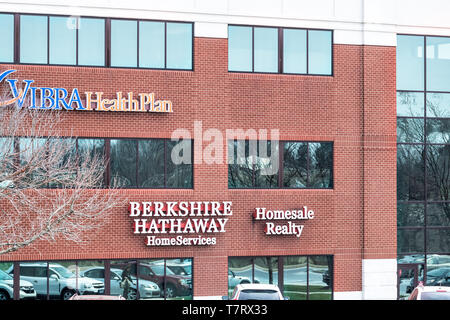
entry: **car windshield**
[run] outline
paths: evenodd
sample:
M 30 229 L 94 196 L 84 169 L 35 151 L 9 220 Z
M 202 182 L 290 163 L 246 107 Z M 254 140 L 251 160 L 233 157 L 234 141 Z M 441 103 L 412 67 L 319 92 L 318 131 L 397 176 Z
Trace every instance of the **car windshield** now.
M 153 271 L 156 275 L 164 275 L 164 266 L 162 265 L 152 265 L 151 267 Z M 174 273 L 168 268 L 166 268 L 166 275 L 174 275 Z
M 5 271 L 0 270 L 0 280 L 11 280 L 12 278 L 11 276 L 4 272 Z
M 423 292 L 421 296 L 421 300 L 450 300 L 450 292 Z
M 75 276 L 76 275 L 67 269 L 63 267 L 52 267 L 52 269 L 58 273 L 61 277 L 66 278 L 74 278 Z
M 274 290 L 264 290 L 244 289 L 246 290 L 242 290 L 240 294 L 238 299 L 241 300 L 280 300 L 280 298 L 278 292 Z
M 179 275 L 191 275 L 191 267 L 175 266 L 168 266 L 168 268 L 176 274 Z

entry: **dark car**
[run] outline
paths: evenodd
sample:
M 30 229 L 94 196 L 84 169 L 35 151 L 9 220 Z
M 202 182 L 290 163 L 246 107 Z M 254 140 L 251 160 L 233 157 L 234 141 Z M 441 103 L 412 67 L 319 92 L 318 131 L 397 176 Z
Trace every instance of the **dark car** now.
M 192 294 L 192 280 L 190 275 L 177 275 L 168 268 L 164 268 L 164 264 L 139 264 L 138 277 L 141 279 L 148 280 L 157 283 L 161 290 L 161 294 L 167 298 L 170 298 L 180 296 L 188 296 Z

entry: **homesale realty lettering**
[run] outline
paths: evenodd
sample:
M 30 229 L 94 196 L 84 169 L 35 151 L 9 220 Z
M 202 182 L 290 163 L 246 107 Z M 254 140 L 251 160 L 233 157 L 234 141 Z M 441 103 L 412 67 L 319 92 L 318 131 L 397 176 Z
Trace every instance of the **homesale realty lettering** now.
M 77 88 L 73 89 L 70 95 L 67 89 L 63 88 L 37 87 L 30 86 L 35 80 L 23 80 L 24 84 L 24 89 L 18 89 L 17 85 L 18 79 L 5 79 L 11 89 L 12 99 L 5 101 L 0 101 L 0 106 L 4 106 L 16 103 L 19 108 L 23 106 L 27 96 L 30 95 L 30 103 L 27 108 L 31 109 L 48 110 L 52 109 L 57 110 L 80 110 L 87 111 L 91 110 L 102 111 L 148 112 L 154 112 L 169 113 L 173 112 L 172 106 L 172 102 L 168 100 L 155 100 L 155 93 L 139 93 L 135 97 L 131 91 L 124 95 L 120 92 L 116 92 L 115 99 L 106 99 L 103 92 L 85 92 L 85 101 L 83 102 Z M 9 75 L 17 70 L 8 70 L 0 74 L 0 83 Z
M 279 210 L 266 210 L 266 208 L 256 208 L 252 215 L 255 220 L 307 220 L 314 219 L 315 214 L 313 210 L 309 210 L 305 205 L 302 209 L 294 210 L 285 210 L 287 211 Z M 302 233 L 304 226 L 291 221 L 286 224 L 278 225 L 273 222 L 266 222 L 266 225 L 264 231 L 266 235 L 294 235 L 300 237 Z
M 135 218 L 133 222 L 133 230 L 134 234 L 143 234 L 147 235 L 146 242 L 147 246 L 168 246 L 191 245 L 216 245 L 216 237 L 207 237 L 197 234 L 222 233 L 226 232 L 225 228 L 230 216 L 232 215 L 231 202 L 130 202 L 129 209 L 129 216 Z M 166 237 L 160 238 L 155 235 L 165 235 L 166 234 L 179 235 L 175 237 Z M 185 237 L 196 233 L 197 237 Z

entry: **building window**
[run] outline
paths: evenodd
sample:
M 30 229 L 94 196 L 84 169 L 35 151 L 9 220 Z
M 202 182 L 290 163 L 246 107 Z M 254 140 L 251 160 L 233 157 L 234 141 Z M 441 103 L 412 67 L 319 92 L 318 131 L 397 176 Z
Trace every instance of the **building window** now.
M 10 14 L 0 14 L 0 39 L 2 39 L 2 44 L 0 47 L 0 62 L 9 63 L 14 62 L 14 15 Z
M 0 297 L 12 299 L 14 290 L 20 291 L 20 299 L 67 300 L 76 293 L 80 295 L 94 295 L 103 294 L 121 296 L 128 300 L 145 300 L 156 299 L 161 300 L 192 299 L 193 289 L 192 258 L 179 258 L 177 259 L 124 260 L 110 261 L 106 260 L 58 261 L 16 262 L 0 262 L 0 279 L 11 284 L 4 290 L 0 290 Z M 20 282 L 13 278 L 14 273 L 14 268 L 18 268 Z
M 445 264 L 450 255 L 450 178 L 450 87 L 447 80 L 450 75 L 450 37 L 441 37 L 398 35 L 397 40 L 397 185 L 398 260 L 399 264 L 412 264 L 418 266 L 420 280 L 431 285 L 436 279 L 436 275 Z M 405 296 L 414 287 L 410 285 L 405 290 L 402 286 L 398 295 Z
M 269 256 L 267 257 L 230 257 L 228 260 L 228 290 L 230 297 L 237 284 L 253 283 L 274 284 L 278 286 L 285 297 L 289 297 L 292 300 L 331 300 L 333 297 L 333 256 Z
M 228 153 L 229 157 L 228 174 L 229 188 L 294 188 L 329 189 L 333 188 L 333 142 L 282 142 L 238 140 L 230 140 L 228 144 Z
M 0 138 L 0 143 L 6 150 L 11 148 L 10 155 L 16 157 L 15 149 L 19 154 L 17 161 L 17 167 L 24 166 L 38 156 L 43 156 L 56 145 L 56 149 L 62 147 L 72 150 L 61 160 L 62 164 L 66 161 L 77 161 L 81 162 L 96 158 L 98 159 L 105 158 L 104 178 L 99 187 L 110 185 L 126 188 L 171 188 L 178 189 L 193 188 L 193 161 L 192 140 L 173 141 L 168 139 L 113 139 L 91 138 L 31 138 L 27 137 L 7 138 Z M 37 184 L 37 187 L 46 188 L 61 188 L 63 185 L 51 183 L 51 181 L 67 181 L 67 177 L 63 180 L 53 176 L 48 178 L 45 170 L 37 169 L 26 178 L 35 181 L 42 181 L 41 185 Z
M 9 63 L 40 64 L 83 66 L 93 66 L 187 70 L 193 70 L 193 23 L 152 21 L 143 20 L 56 16 L 23 14 L 0 14 L 0 34 L 3 40 L 0 50 L 0 63 Z M 19 35 L 19 41 L 15 44 L 15 35 Z M 21 23 L 16 24 L 15 19 Z
M 273 73 L 299 74 L 332 75 L 332 31 L 326 30 L 312 30 L 283 28 L 263 27 L 241 26 L 230 25 L 228 29 L 228 70 L 235 72 L 250 72 Z

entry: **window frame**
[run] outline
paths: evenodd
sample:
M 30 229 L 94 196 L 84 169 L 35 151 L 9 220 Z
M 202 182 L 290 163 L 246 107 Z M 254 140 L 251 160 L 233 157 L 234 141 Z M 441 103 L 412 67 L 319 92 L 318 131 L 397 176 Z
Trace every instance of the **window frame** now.
M 279 152 L 279 159 L 278 182 L 278 186 L 273 188 L 269 187 L 260 187 L 256 186 L 255 169 L 254 170 L 255 165 L 253 163 L 252 175 L 253 187 L 230 187 L 227 179 L 228 190 L 334 190 L 335 186 L 334 174 L 335 172 L 335 145 L 334 141 L 304 141 L 278 140 L 279 144 L 278 148 Z M 331 172 L 332 188 L 317 188 L 307 187 L 303 188 L 297 187 L 285 187 L 283 182 L 284 174 L 284 147 L 285 143 L 307 143 L 307 157 L 308 181 L 309 183 L 310 167 L 310 154 L 309 150 L 310 150 L 309 144 L 314 143 L 330 143 L 332 150 L 332 159 Z M 231 141 L 249 141 L 252 139 L 231 139 L 227 141 L 227 154 L 228 152 L 228 143 Z M 236 165 L 236 163 L 231 164 L 227 163 L 228 177 L 230 173 L 229 168 L 230 165 Z M 257 151 L 261 140 L 256 140 Z M 234 153 L 233 155 L 233 162 L 234 160 Z M 267 141 L 272 141 L 270 140 L 264 140 Z
M 116 18 L 100 16 L 85 16 L 83 15 L 74 17 L 69 15 L 59 14 L 30 13 L 30 12 L 21 13 L 15 12 L 2 12 L 0 14 L 8 14 L 13 15 L 14 22 L 13 31 L 13 62 L 4 62 L 0 61 L 0 65 L 6 64 L 31 65 L 59 66 L 68 67 L 108 68 L 127 69 L 169 70 L 170 71 L 194 71 L 195 41 L 195 23 L 191 21 L 167 20 L 140 19 L 132 18 Z M 20 16 L 31 16 L 42 16 L 47 18 L 47 48 L 46 63 L 42 63 L 20 62 Z M 111 66 L 111 20 L 125 20 L 136 21 L 137 25 L 137 63 L 136 67 Z M 77 23 L 75 41 L 75 64 L 54 64 L 50 63 L 50 17 L 75 18 Z M 164 68 L 139 67 L 139 26 L 141 21 L 146 22 L 159 22 L 164 23 L 164 28 L 165 32 L 164 37 L 165 39 Z M 102 19 L 104 22 L 104 65 L 91 65 L 79 64 L 79 30 L 78 26 L 80 19 Z M 167 68 L 167 23 L 181 23 L 191 25 L 191 42 L 192 46 L 191 59 L 191 69 Z
M 229 24 L 228 23 L 227 35 L 227 39 L 229 39 L 229 27 L 247 27 L 251 28 L 252 40 L 252 60 L 251 71 L 242 71 L 230 70 L 227 63 L 227 71 L 230 73 L 262 74 L 281 75 L 292 75 L 333 77 L 334 77 L 334 30 L 330 29 L 306 28 L 286 27 L 262 25 Z M 277 72 L 270 72 L 254 71 L 255 62 L 254 29 L 257 28 L 270 28 L 278 30 L 278 68 Z M 283 53 L 284 45 L 283 29 L 298 30 L 306 30 L 306 73 L 295 73 L 283 72 L 284 52 Z M 330 49 L 331 59 L 331 74 L 325 74 L 309 73 L 309 31 L 326 31 L 331 32 L 331 45 Z M 228 46 L 228 52 L 230 49 Z

